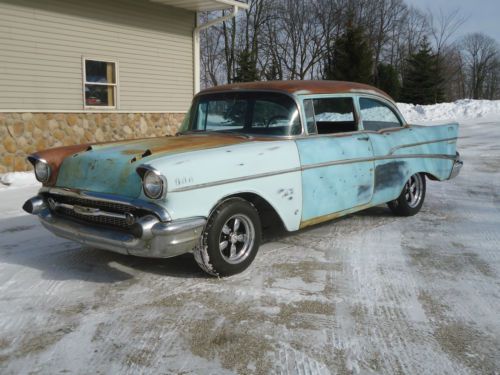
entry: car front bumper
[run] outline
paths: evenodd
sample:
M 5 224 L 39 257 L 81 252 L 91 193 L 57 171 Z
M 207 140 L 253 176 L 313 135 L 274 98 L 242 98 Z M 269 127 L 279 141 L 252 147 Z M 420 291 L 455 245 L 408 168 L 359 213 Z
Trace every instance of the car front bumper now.
M 203 217 L 195 217 L 179 220 L 164 222 L 154 215 L 148 215 L 138 220 L 130 231 L 112 228 L 79 221 L 59 215 L 50 209 L 44 197 L 40 195 L 29 199 L 23 207 L 28 212 L 38 216 L 43 226 L 55 235 L 90 246 L 123 254 L 155 258 L 168 258 L 190 252 L 197 246 L 207 220 Z

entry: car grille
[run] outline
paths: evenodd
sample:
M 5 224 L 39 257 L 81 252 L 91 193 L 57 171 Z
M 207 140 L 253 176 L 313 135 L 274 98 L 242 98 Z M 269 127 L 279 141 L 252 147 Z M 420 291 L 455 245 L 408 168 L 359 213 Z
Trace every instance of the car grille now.
M 146 214 L 146 211 L 137 209 L 129 205 L 105 201 L 101 201 L 76 197 L 51 194 L 46 195 L 47 199 L 52 198 L 56 203 L 74 206 L 78 206 L 88 208 L 96 208 L 109 213 L 126 214 L 132 214 L 137 218 Z M 71 208 L 62 206 L 58 206 L 56 210 L 51 209 L 53 213 L 59 216 L 67 217 L 88 223 L 107 226 L 120 229 L 129 229 L 132 225 L 127 223 L 125 218 L 114 217 L 101 215 L 97 216 L 92 216 L 79 213 Z

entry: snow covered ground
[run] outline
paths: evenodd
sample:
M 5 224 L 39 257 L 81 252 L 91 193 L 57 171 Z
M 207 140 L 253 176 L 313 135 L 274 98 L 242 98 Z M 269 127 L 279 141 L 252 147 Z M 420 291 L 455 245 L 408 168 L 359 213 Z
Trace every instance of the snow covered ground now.
M 23 175 L 10 175 L 10 186 L 0 185 L 0 374 L 55 373 L 234 374 L 366 374 L 370 373 L 441 374 L 500 374 L 500 143 L 500 111 L 487 113 L 482 107 L 481 118 L 462 121 L 459 149 L 465 161 L 461 175 L 449 182 L 429 182 L 426 202 L 418 216 L 397 219 L 381 206 L 294 234 L 275 234 L 261 249 L 253 265 L 243 274 L 221 280 L 205 277 L 189 255 L 167 260 L 151 260 L 125 256 L 89 248 L 55 237 L 43 229 L 36 219 L 23 213 L 20 208 L 24 200 L 36 194 L 37 184 Z M 402 108 L 410 121 L 447 120 L 436 115 L 458 112 L 442 108 Z M 419 112 L 424 118 L 411 118 Z

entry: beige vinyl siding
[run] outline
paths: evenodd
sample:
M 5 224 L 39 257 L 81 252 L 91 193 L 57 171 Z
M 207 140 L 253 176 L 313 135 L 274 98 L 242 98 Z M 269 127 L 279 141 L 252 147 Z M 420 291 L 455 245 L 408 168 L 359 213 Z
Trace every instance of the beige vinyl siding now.
M 193 75 L 192 34 L 195 18 L 195 13 L 143 0 L 0 0 L 0 110 L 43 110 L 52 111 L 83 110 L 82 57 L 99 60 L 114 61 L 118 63 L 118 111 L 152 111 L 181 112 L 187 110 L 193 94 Z

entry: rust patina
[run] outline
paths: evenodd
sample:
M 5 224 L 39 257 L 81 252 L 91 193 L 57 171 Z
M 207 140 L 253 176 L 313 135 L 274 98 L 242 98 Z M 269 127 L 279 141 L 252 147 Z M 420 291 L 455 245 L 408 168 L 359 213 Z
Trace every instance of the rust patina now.
M 104 143 L 82 144 L 56 148 L 37 152 L 31 156 L 46 160 L 51 169 L 51 175 L 49 181 L 43 186 L 55 186 L 60 166 L 66 158 L 84 152 L 91 150 L 101 150 L 109 148 L 116 148 L 118 152 L 124 155 L 130 155 L 130 162 L 133 163 L 151 155 L 157 156 L 161 155 L 208 149 L 229 146 L 252 141 L 272 141 L 272 138 L 264 137 L 254 137 L 226 134 L 191 134 L 177 137 L 163 137 L 145 138 Z
M 320 94 L 363 93 L 372 93 L 377 94 L 392 102 L 392 98 L 384 92 L 372 86 L 360 83 L 341 81 L 315 80 L 304 80 L 302 81 L 294 80 L 288 81 L 272 81 L 256 82 L 238 83 L 218 86 L 204 90 L 197 95 L 199 95 L 239 90 L 261 90 L 278 91 L 289 94 L 295 95 L 304 94 Z

